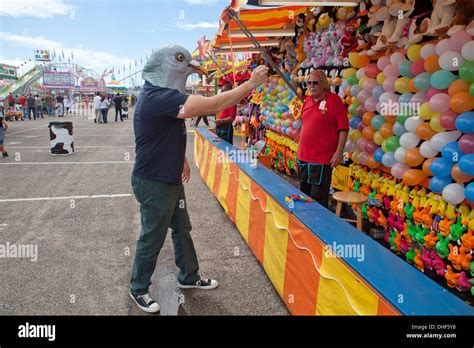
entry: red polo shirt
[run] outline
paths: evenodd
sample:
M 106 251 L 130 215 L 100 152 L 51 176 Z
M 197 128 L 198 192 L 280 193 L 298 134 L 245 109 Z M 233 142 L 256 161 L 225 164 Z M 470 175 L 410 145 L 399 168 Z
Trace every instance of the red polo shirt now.
M 237 114 L 237 105 L 235 105 L 228 108 L 218 113 L 217 118 L 219 120 L 231 117 L 235 119 Z M 227 123 L 232 123 L 233 121 L 229 122 Z
M 306 97 L 304 103 L 302 111 L 302 126 L 297 155 L 297 158 L 301 161 L 320 164 L 329 164 L 332 157 L 337 149 L 339 135 L 339 131 L 349 131 L 349 125 L 346 107 L 342 102 L 338 95 L 328 91 L 321 100 L 317 104 L 312 96 Z

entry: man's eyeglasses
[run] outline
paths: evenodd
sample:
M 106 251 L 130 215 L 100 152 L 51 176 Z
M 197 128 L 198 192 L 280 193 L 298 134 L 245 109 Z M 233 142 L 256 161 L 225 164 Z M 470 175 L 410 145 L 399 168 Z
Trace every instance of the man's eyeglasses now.
M 312 85 L 317 85 L 321 82 L 316 80 L 314 81 L 307 81 L 306 84 L 311 86 Z

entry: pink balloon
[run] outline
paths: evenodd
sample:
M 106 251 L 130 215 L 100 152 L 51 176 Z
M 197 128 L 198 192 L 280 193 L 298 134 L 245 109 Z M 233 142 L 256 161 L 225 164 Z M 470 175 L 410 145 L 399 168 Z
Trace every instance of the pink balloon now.
M 350 140 L 348 140 L 345 145 L 345 151 L 352 152 L 356 151 L 357 149 L 357 147 L 355 143 Z M 293 136 L 293 130 L 291 130 L 290 135 Z
M 410 103 L 417 104 L 421 106 L 424 103 L 428 101 L 428 98 L 425 92 L 421 92 L 417 93 L 411 98 Z
M 411 65 L 411 71 L 415 76 L 425 72 L 424 64 L 424 60 L 422 59 L 420 59 L 416 61 Z
M 363 85 L 363 89 L 369 92 L 370 93 L 372 93 L 373 88 L 378 85 L 377 81 L 373 78 L 368 78 L 368 79 L 364 81 Z
M 447 111 L 441 113 L 440 118 L 440 123 L 442 127 L 447 129 L 448 130 L 454 130 L 456 129 L 455 122 L 459 114 L 451 110 L 447 110 Z
M 446 93 L 448 92 L 447 89 L 443 90 L 441 90 L 434 88 L 430 88 L 426 93 L 426 94 L 429 100 L 430 99 L 436 94 L 441 93 Z
M 440 56 L 445 52 L 449 50 L 450 50 L 450 39 L 443 39 L 436 44 L 436 46 L 435 50 L 437 55 Z
M 364 103 L 366 99 L 367 99 L 372 96 L 370 92 L 364 89 L 365 90 L 361 90 L 357 96 L 357 99 L 361 102 L 359 103 Z
M 397 79 L 397 77 L 390 76 L 392 77 L 386 77 L 383 83 L 383 87 L 386 92 L 395 93 L 395 89 L 394 84 Z
M 448 94 L 442 93 L 438 93 L 434 95 L 429 99 L 429 105 L 432 110 L 436 112 L 443 112 L 448 111 L 450 107 L 449 104 L 451 98 Z
M 361 121 L 358 126 L 358 129 L 361 133 L 364 128 L 365 126 Z
M 393 64 L 397 65 L 406 60 L 407 58 L 403 54 L 399 52 L 394 52 L 396 53 L 392 53 L 390 57 L 390 63 Z
M 376 111 L 376 106 L 378 101 L 373 97 L 370 97 L 365 101 L 364 105 L 367 111 L 372 112 Z
M 462 136 L 459 140 L 458 144 L 461 151 L 466 154 L 474 154 L 474 133 L 470 133 Z
M 361 137 L 363 138 L 361 138 L 356 142 L 358 143 L 356 143 L 360 150 L 364 150 L 365 147 L 369 141 L 365 138 Z
M 372 154 L 376 151 L 379 146 L 372 141 L 368 141 L 368 142 L 364 148 L 364 151 L 371 155 Z
M 390 60 L 388 56 L 382 56 L 377 62 L 377 64 L 376 64 L 379 71 L 383 71 L 386 66 L 390 64 Z
M 390 64 L 384 67 L 383 71 L 385 78 L 392 77 L 398 77 L 399 75 L 399 69 L 397 65 L 393 64 Z
M 369 155 L 367 153 L 363 152 L 359 155 L 359 159 L 358 157 L 360 163 L 364 165 L 366 164 L 369 157 Z
M 471 41 L 471 36 L 464 30 L 460 30 L 451 36 L 449 40 L 449 45 L 452 50 L 459 52 L 461 52 L 463 45 L 468 42 Z
M 391 167 L 391 173 L 395 178 L 400 179 L 402 178 L 404 172 L 410 168 L 408 165 L 398 162 Z
M 367 112 L 367 111 L 363 105 L 360 105 L 357 109 L 357 115 L 361 117 Z
M 380 71 L 376 64 L 374 63 L 372 63 L 365 67 L 365 75 L 369 78 L 376 78 L 376 77 Z

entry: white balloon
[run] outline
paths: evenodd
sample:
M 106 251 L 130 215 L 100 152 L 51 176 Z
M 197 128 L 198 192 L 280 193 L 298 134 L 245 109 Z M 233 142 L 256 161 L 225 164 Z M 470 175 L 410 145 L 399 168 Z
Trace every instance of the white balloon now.
M 406 149 L 402 147 L 398 147 L 394 153 L 395 158 L 397 161 L 398 162 L 402 163 L 406 163 L 405 161 Z
M 402 62 L 406 60 L 406 56 L 399 52 L 394 52 L 390 57 L 390 63 L 393 64 L 397 65 Z
M 365 75 L 365 68 L 362 68 L 358 70 L 357 69 L 356 76 L 359 81 L 362 77 L 366 76 Z
M 438 151 L 434 150 L 431 145 L 431 141 L 428 140 L 423 142 L 420 147 L 420 153 L 423 157 L 428 158 L 430 158 L 436 156 L 438 153 Z
M 455 141 L 460 137 L 462 133 L 460 131 L 456 130 L 454 131 L 437 133 L 431 138 L 430 142 L 431 147 L 436 151 L 441 151 L 442 147 L 447 143 L 450 142 Z
M 406 120 L 404 125 L 405 129 L 409 132 L 415 133 L 418 126 L 424 122 L 424 120 L 419 118 L 420 117 L 413 116 L 411 117 L 410 117 Z
M 425 59 L 431 56 L 436 54 L 436 46 L 433 44 L 427 44 L 423 46 L 422 47 L 420 51 L 420 55 L 422 59 Z
M 462 57 L 467 60 L 474 60 L 474 40 L 473 40 L 464 44 L 461 51 Z
M 436 44 L 436 46 L 435 50 L 437 55 L 440 56 L 445 52 L 450 50 L 450 40 L 448 39 L 443 39 Z
M 439 58 L 439 64 L 442 69 L 450 71 L 455 71 L 459 70 L 459 68 L 465 61 L 465 60 L 461 55 L 459 52 L 454 51 L 450 50 L 442 54 Z
M 460 203 L 465 199 L 464 190 L 464 185 L 457 183 L 451 183 L 444 187 L 443 191 L 442 192 L 442 196 L 447 203 L 455 204 L 455 205 Z
M 415 133 L 407 132 L 402 135 L 399 140 L 401 146 L 407 149 L 413 148 L 417 146 L 420 140 L 420 139 Z

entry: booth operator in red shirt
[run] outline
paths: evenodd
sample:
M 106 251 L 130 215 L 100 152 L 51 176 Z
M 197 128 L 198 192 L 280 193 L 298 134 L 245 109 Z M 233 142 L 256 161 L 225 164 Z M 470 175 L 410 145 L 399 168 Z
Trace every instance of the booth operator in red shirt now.
M 325 73 L 320 70 L 315 70 L 308 77 L 307 84 L 311 95 L 305 98 L 302 110 L 302 127 L 297 154 L 298 164 L 298 179 L 300 183 L 300 190 L 327 208 L 332 174 L 332 169 L 341 163 L 343 158 L 343 152 L 349 129 L 347 110 L 338 95 L 331 93 Z
M 233 145 L 233 122 L 237 115 L 237 105 L 234 105 L 229 108 L 222 111 L 218 114 L 215 122 L 216 126 L 216 132 L 219 137 Z M 222 93 L 233 89 L 231 84 L 225 84 L 222 88 Z

